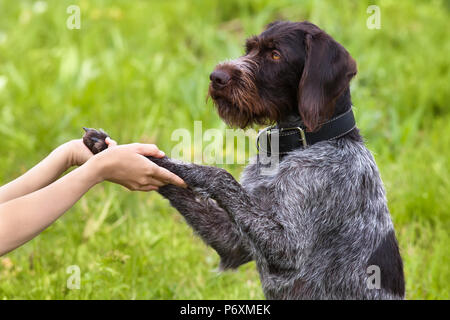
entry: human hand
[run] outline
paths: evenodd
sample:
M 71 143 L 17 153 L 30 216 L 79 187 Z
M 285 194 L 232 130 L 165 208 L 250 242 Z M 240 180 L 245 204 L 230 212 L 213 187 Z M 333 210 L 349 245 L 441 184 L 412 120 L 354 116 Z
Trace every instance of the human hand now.
M 108 145 L 108 149 L 101 152 L 96 155 L 89 161 L 96 171 L 100 181 L 106 180 L 120 184 L 133 191 L 149 191 L 156 190 L 161 186 L 168 184 L 173 184 L 182 187 L 186 187 L 183 180 L 169 171 L 157 165 L 144 156 L 152 156 L 156 158 L 164 157 L 164 153 L 158 149 L 155 145 L 134 143 L 126 145 L 119 145 L 112 139 L 106 137 L 105 141 Z
M 66 155 L 67 162 L 66 169 L 75 166 L 80 166 L 82 165 L 93 156 L 92 152 L 87 148 L 82 139 L 75 139 L 77 140 L 72 140 L 60 146 L 60 147 Z
M 81 166 L 94 155 L 90 148 L 86 145 L 86 141 L 82 139 L 76 139 L 68 142 L 64 144 L 60 147 L 66 155 L 67 161 L 66 169 L 67 169 L 73 166 Z M 107 134 L 102 131 L 97 131 L 101 134 L 104 134 L 106 138 L 103 139 L 106 143 L 108 148 L 109 147 L 117 146 L 117 142 L 111 139 Z M 89 146 L 97 153 L 102 150 L 102 141 L 94 142 Z M 104 137 L 98 137 L 100 141 Z

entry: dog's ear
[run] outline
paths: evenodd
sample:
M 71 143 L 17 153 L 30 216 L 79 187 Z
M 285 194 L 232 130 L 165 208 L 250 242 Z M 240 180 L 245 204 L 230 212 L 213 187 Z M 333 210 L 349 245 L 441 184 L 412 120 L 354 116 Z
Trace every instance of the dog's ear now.
M 305 33 L 304 43 L 306 54 L 304 68 L 299 85 L 298 96 L 298 106 L 300 114 L 305 125 L 309 131 L 314 131 L 319 128 L 321 122 L 325 120 L 331 116 L 336 100 L 349 85 L 350 80 L 356 75 L 357 71 L 356 63 L 344 47 L 331 38 L 329 35 L 322 31 L 313 33 Z

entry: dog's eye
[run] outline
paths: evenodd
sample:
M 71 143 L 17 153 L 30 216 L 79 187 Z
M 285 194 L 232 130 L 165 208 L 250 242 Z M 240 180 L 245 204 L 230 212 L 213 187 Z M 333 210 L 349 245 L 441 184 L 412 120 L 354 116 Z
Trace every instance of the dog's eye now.
M 271 56 L 273 60 L 277 60 L 281 59 L 281 55 L 278 51 L 274 50 L 273 50 L 271 54 Z

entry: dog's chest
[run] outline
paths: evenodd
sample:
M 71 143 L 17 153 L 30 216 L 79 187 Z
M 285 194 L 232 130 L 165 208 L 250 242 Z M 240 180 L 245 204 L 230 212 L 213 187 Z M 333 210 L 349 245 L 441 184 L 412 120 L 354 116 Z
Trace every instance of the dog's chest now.
M 262 174 L 260 168 L 255 164 L 249 164 L 244 170 L 241 177 L 241 184 L 246 191 L 254 198 L 259 200 L 262 205 L 266 208 L 274 206 L 277 203 L 275 193 L 275 175 Z

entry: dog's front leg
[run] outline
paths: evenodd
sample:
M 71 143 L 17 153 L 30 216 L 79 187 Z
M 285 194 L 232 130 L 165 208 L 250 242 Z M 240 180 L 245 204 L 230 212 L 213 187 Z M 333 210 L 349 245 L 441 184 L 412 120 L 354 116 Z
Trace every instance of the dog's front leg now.
M 202 237 L 204 241 L 215 249 L 221 257 L 221 262 L 220 266 L 222 269 L 231 268 L 236 268 L 243 264 L 252 260 L 252 255 L 239 230 L 230 219 L 227 213 L 221 208 L 211 199 L 200 198 L 191 190 L 178 187 L 171 185 L 167 185 L 159 188 L 159 193 L 168 199 L 175 208 L 180 212 L 195 231 Z M 102 131 L 89 128 L 84 128 L 86 132 L 83 138 L 84 144 L 95 154 L 104 150 L 108 147 L 105 141 L 108 134 Z M 184 166 L 166 157 L 160 158 L 146 157 L 157 164 L 175 173 L 183 171 Z
M 154 158 L 149 159 L 173 172 L 183 179 L 189 186 L 195 189 L 200 189 L 202 193 L 209 195 L 212 199 L 216 200 L 217 204 L 227 212 L 230 218 L 241 231 L 247 240 L 252 249 L 262 254 L 266 260 L 270 265 L 275 267 L 280 266 L 284 268 L 294 267 L 297 257 L 295 244 L 289 241 L 289 234 L 296 231 L 290 229 L 290 222 L 283 223 L 282 219 L 268 209 L 262 207 L 257 199 L 252 198 L 240 184 L 226 170 L 218 168 L 193 164 L 178 163 L 167 158 L 158 159 Z
M 192 190 L 179 187 L 172 185 L 167 185 L 159 188 L 158 192 L 170 201 L 171 205 L 181 213 L 187 222 L 206 243 L 216 250 L 221 259 L 220 264 L 220 269 L 235 269 L 253 259 L 245 240 L 241 235 L 237 227 L 233 224 L 228 215 L 223 209 L 219 207 L 215 201 L 211 199 L 200 198 Z

